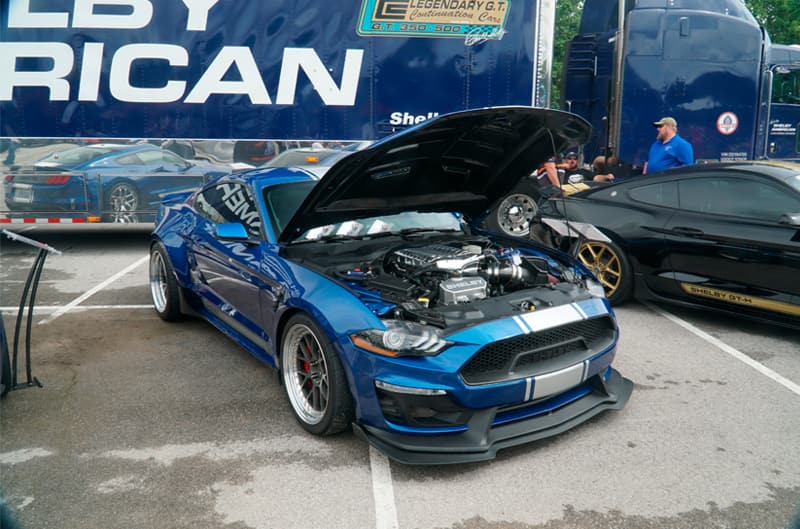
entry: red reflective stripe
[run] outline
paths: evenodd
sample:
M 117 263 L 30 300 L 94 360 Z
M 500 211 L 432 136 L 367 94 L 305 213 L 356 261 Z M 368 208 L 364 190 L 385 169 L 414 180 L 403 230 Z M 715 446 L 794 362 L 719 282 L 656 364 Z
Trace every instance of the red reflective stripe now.
M 50 224 L 69 223 L 86 223 L 89 221 L 85 218 L 18 218 L 14 219 L 10 218 L 0 218 L 0 223 L 7 224 L 14 224 L 27 223 L 42 224 L 46 223 Z

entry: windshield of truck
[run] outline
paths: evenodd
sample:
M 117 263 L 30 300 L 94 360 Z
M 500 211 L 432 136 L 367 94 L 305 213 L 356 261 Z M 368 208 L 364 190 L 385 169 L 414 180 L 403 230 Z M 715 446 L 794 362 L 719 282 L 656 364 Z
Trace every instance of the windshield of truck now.
M 37 166 L 48 167 L 73 167 L 87 163 L 103 156 L 113 151 L 113 149 L 100 147 L 78 147 L 49 154 L 36 163 Z

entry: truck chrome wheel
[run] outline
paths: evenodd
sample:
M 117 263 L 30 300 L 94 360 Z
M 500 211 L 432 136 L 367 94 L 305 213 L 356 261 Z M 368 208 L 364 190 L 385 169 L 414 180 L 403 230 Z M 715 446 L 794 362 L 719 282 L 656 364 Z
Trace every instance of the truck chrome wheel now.
M 500 204 L 496 211 L 497 219 L 497 223 L 500 229 L 504 234 L 519 237 L 523 237 L 529 235 L 531 222 L 538 212 L 538 207 L 535 200 L 527 194 L 520 193 L 516 193 L 506 197 Z
M 316 425 L 324 418 L 328 406 L 329 392 L 328 368 L 326 358 L 321 346 L 312 330 L 305 325 L 297 324 L 290 329 L 285 338 L 282 349 L 282 364 L 284 381 L 289 400 L 298 418 L 303 424 Z

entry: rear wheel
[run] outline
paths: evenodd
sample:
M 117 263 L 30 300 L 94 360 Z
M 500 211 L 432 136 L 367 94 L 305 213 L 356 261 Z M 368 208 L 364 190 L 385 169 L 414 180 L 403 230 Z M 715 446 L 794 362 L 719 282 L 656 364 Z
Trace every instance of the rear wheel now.
M 119 182 L 111 187 L 106 196 L 107 205 L 110 210 L 116 213 L 131 213 L 136 211 L 139 207 L 139 197 L 138 192 L 134 185 L 128 182 Z
M 281 343 L 281 368 L 284 387 L 295 417 L 304 429 L 316 435 L 329 435 L 337 433 L 347 428 L 353 419 L 353 405 L 346 378 L 338 356 L 329 340 L 312 319 L 301 314 L 291 317 L 286 326 Z
M 178 321 L 182 316 L 180 309 L 180 292 L 171 263 L 163 245 L 159 242 L 153 245 L 151 249 L 149 270 L 150 274 L 150 290 L 154 307 L 158 315 L 166 321 Z
M 629 299 L 633 290 L 633 282 L 631 266 L 627 257 L 620 247 L 612 242 L 586 241 L 580 245 L 578 252 L 578 259 L 594 274 L 604 287 L 607 297 L 612 305 L 620 305 Z

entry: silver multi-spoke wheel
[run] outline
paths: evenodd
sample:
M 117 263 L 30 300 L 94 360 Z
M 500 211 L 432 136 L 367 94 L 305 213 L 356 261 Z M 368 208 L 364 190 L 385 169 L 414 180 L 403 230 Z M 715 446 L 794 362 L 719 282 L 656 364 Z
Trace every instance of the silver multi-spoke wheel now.
M 136 211 L 139 205 L 138 192 L 132 184 L 123 182 L 114 185 L 109 192 L 107 199 L 109 207 L 113 212 L 120 213 L 128 213 Z
M 286 334 L 282 349 L 282 370 L 287 393 L 291 404 L 299 419 L 309 425 L 315 425 L 321 422 L 325 415 L 328 408 L 330 392 L 328 367 L 325 355 L 319 342 L 314 333 L 308 326 L 301 324 L 295 324 Z
M 157 312 L 162 313 L 167 309 L 167 274 L 166 265 L 163 257 L 160 252 L 156 251 L 152 253 L 150 261 L 150 290 L 153 303 Z
M 167 321 L 176 321 L 181 319 L 181 296 L 180 289 L 166 250 L 163 244 L 159 241 L 151 246 L 149 271 L 151 296 L 155 310 L 160 317 Z

